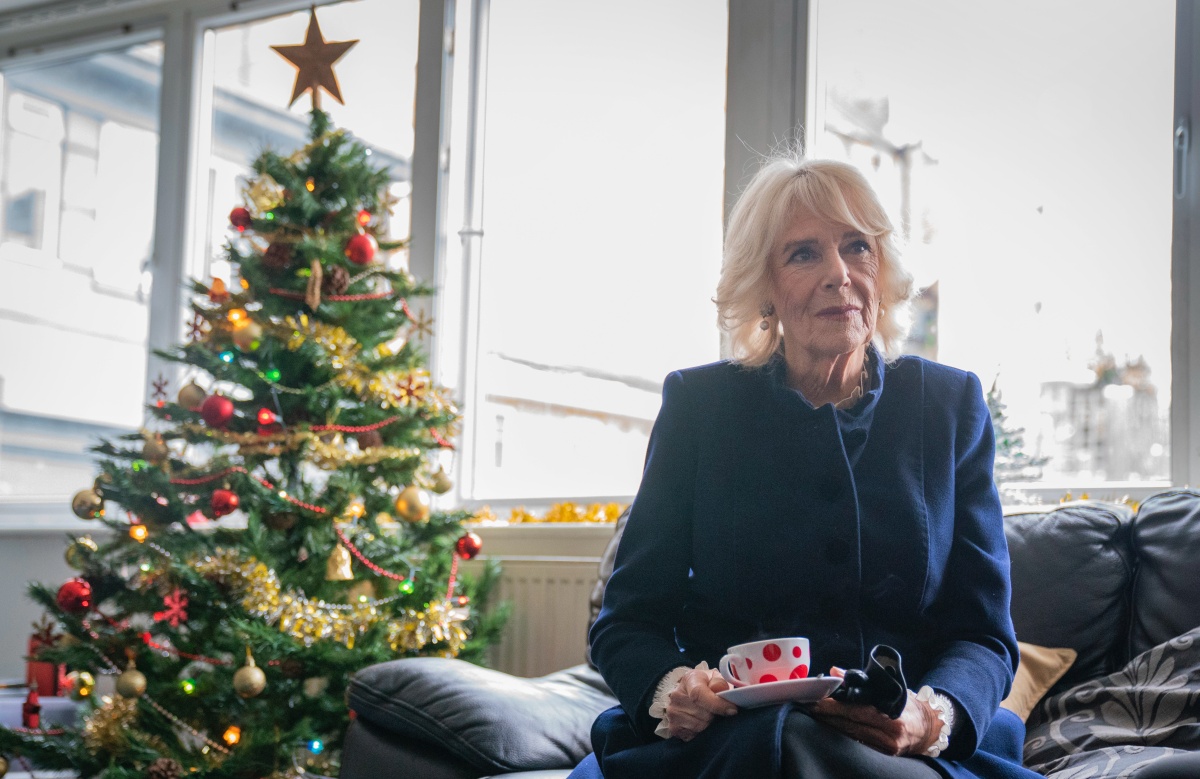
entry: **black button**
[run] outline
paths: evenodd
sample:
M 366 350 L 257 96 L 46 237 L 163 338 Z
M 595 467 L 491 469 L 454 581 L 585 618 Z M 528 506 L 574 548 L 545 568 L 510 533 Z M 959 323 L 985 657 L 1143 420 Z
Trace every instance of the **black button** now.
M 839 538 L 835 538 L 828 541 L 825 546 L 825 557 L 828 562 L 839 565 L 845 563 L 851 556 L 853 549 L 852 545 L 848 541 Z
M 841 498 L 843 494 L 843 485 L 836 477 L 828 476 L 820 482 L 817 489 L 818 495 L 822 500 L 829 502 L 835 502 Z
M 818 616 L 822 621 L 829 622 L 833 622 L 841 615 L 842 607 L 842 601 L 838 596 L 831 594 L 826 594 L 821 597 L 818 602 Z

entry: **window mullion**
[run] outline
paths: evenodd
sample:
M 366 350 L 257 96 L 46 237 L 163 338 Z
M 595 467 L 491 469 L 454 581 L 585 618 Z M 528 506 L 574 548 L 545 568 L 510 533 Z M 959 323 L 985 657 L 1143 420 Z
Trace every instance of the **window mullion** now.
M 1171 466 L 1173 483 L 1181 485 L 1200 483 L 1200 217 L 1200 155 L 1196 155 L 1194 141 L 1176 150 L 1172 259 L 1172 337 Z M 1178 0 L 1176 20 L 1175 97 L 1175 129 L 1187 135 L 1196 132 L 1196 110 L 1200 103 L 1200 49 L 1193 43 L 1199 30 L 1193 3 L 1188 0 Z

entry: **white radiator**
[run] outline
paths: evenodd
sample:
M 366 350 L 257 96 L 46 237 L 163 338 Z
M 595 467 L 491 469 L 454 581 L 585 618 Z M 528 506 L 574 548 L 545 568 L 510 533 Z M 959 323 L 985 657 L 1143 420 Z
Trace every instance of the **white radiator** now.
M 523 677 L 540 676 L 585 662 L 590 596 L 597 577 L 600 558 L 615 526 L 547 524 L 474 528 L 484 541 L 480 561 L 486 556 L 500 561 L 502 572 L 500 585 L 493 597 L 493 602 L 508 601 L 511 605 L 511 613 L 499 643 L 490 650 L 490 666 Z

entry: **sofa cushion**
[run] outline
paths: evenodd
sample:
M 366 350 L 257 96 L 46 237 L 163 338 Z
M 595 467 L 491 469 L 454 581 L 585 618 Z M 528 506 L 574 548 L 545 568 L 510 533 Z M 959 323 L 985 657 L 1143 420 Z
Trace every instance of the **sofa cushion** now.
M 1051 777 L 1131 776 L 1143 765 L 1183 751 L 1200 751 L 1200 627 L 1138 655 L 1119 671 L 1046 698 L 1035 709 L 1028 722 L 1024 752 L 1025 766 Z
M 1152 496 L 1141 505 L 1132 526 L 1131 544 L 1138 561 L 1133 583 L 1129 655 L 1136 655 L 1200 624 L 1200 493 L 1193 490 L 1173 490 Z
M 1012 565 L 1012 616 L 1018 640 L 1035 645 L 1072 648 L 1079 654 L 1074 664 L 1059 683 L 1058 689 L 1109 673 L 1127 659 L 1125 643 L 1121 638 L 1127 629 L 1132 565 L 1128 542 L 1130 512 L 1124 506 L 1093 503 L 1068 504 L 1045 511 L 1029 511 L 1006 516 L 1005 527 Z
M 1032 710 L 1049 689 L 1067 672 L 1077 656 L 1075 650 L 1067 648 L 1049 648 L 1018 642 L 1020 657 L 1018 666 L 1009 695 L 999 705 L 1017 714 L 1023 721 L 1027 720 Z
M 348 691 L 349 705 L 360 719 L 404 737 L 438 745 L 484 773 L 497 773 L 572 768 L 591 751 L 590 728 L 598 713 L 617 704 L 596 672 L 583 665 L 535 679 L 520 678 L 455 659 L 430 657 L 401 659 L 372 666 L 354 675 Z

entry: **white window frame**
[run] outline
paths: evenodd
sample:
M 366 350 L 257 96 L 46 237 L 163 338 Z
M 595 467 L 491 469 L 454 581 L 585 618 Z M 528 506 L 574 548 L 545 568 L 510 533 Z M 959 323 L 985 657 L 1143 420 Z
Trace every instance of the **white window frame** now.
M 789 139 L 797 126 L 804 126 L 806 147 L 812 145 L 814 130 L 822 124 L 818 103 L 814 98 L 815 25 L 819 0 L 730 0 L 730 21 L 726 155 L 726 213 L 753 162 L 753 151 L 768 150 L 782 140 Z M 1171 485 L 1200 485 L 1200 158 L 1193 143 L 1177 160 L 1172 253 L 1172 328 Z M 1192 0 L 1176 0 L 1175 125 L 1189 125 L 1193 134 L 1200 130 L 1200 48 L 1196 43 L 1200 30 L 1200 19 Z M 1134 484 L 1104 484 L 1093 491 L 1092 498 L 1128 496 L 1137 501 L 1161 488 Z M 1057 487 L 1029 488 L 1018 485 L 1030 496 L 1052 504 L 1062 498 L 1065 491 Z M 1090 485 L 1072 485 L 1076 497 Z
M 169 347 L 182 337 L 184 296 L 168 292 L 183 289 L 185 271 L 198 243 L 197 182 L 208 155 L 212 105 L 206 104 L 212 77 L 201 69 L 204 35 L 212 28 L 338 2 L 328 0 L 81 0 L 68 4 L 40 3 L 0 14 L 0 71 L 37 65 L 159 38 L 164 42 L 156 214 L 150 318 L 150 349 Z M 429 303 L 438 327 L 429 346 L 431 372 L 463 401 L 464 433 L 455 466 L 457 484 L 463 481 L 474 437 L 473 404 L 478 336 L 479 180 L 486 70 L 486 21 L 490 0 L 421 0 L 413 169 L 411 269 L 417 276 L 431 280 L 438 291 Z M 815 47 L 813 24 L 818 0 L 730 0 L 726 134 L 726 212 L 756 152 L 769 149 L 801 127 L 815 128 L 819 119 L 811 85 Z M 1189 147 L 1177 163 L 1172 266 L 1172 336 L 1171 481 L 1175 485 L 1200 484 L 1200 187 L 1200 157 Z M 1200 21 L 1190 0 L 1177 0 L 1175 123 L 1195 132 L 1200 122 L 1191 119 L 1200 108 Z M 14 504 L 0 499 L 0 528 L 74 529 L 78 526 L 64 506 Z M 453 68 L 456 39 L 467 49 L 458 69 Z M 172 369 L 151 360 L 147 380 Z M 457 128 L 450 125 L 451 105 L 466 118 Z M 446 496 L 447 502 L 463 504 L 461 488 Z M 1046 490 L 1043 500 L 1056 501 L 1062 493 Z
M 211 146 L 212 104 L 212 73 L 204 68 L 204 44 L 210 30 L 339 2 L 335 0 L 82 0 L 70 4 L 38 3 L 0 14 L 0 72 L 45 66 L 56 62 L 161 39 L 164 49 L 160 103 L 154 239 L 151 260 L 154 281 L 150 295 L 146 398 L 152 381 L 160 374 L 171 378 L 181 368 L 154 357 L 152 351 L 177 345 L 183 337 L 188 269 L 203 250 L 204 236 L 199 234 L 203 196 L 198 186 L 206 178 Z M 433 278 L 440 209 L 437 200 L 445 156 L 434 153 L 426 165 L 427 147 L 442 148 L 442 65 L 452 49 L 452 39 L 444 33 L 446 19 L 453 20 L 454 0 L 419 0 L 421 17 L 413 178 L 414 225 L 414 272 Z M 64 485 L 64 498 L 0 499 L 0 532 L 79 530 L 66 502 L 73 491 L 88 485 Z M 114 433 L 104 426 L 80 426 L 79 439 L 42 442 L 47 446 L 86 448 L 96 436 Z

